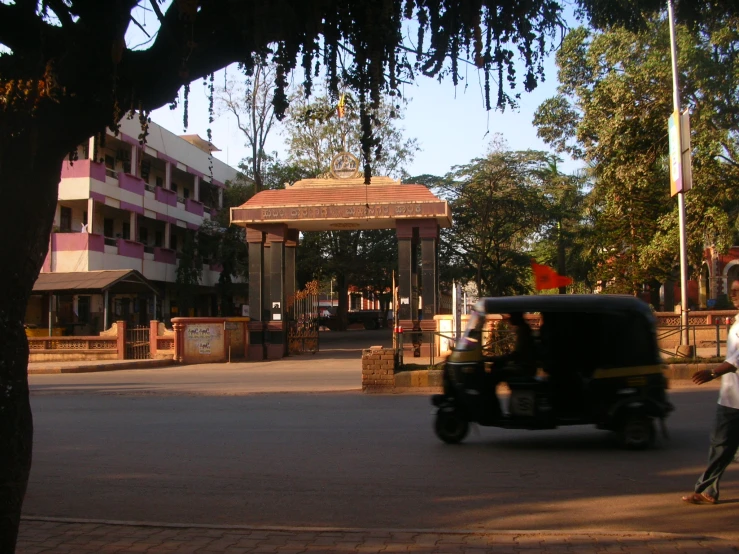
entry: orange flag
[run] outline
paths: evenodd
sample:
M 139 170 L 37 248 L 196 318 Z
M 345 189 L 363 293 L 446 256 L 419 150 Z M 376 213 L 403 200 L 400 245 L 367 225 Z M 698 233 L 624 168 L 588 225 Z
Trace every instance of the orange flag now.
M 553 269 L 547 266 L 538 264 L 532 260 L 531 264 L 535 279 L 535 285 L 537 290 L 550 289 L 567 286 L 573 283 L 572 277 L 561 276 Z
M 337 113 L 339 118 L 343 118 L 345 114 L 345 94 L 342 94 L 339 100 L 337 107 Z

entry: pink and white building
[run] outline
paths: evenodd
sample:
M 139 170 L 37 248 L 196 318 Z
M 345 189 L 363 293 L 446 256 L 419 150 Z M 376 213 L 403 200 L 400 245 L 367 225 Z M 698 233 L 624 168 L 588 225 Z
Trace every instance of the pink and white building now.
M 88 273 L 115 270 L 135 270 L 145 278 L 156 292 L 109 295 L 88 290 L 83 295 L 72 291 L 57 291 L 54 298 L 41 286 L 29 305 L 26 322 L 41 327 L 49 324 L 48 307 L 57 321 L 60 316 L 89 324 L 87 329 L 75 330 L 75 334 L 98 331 L 117 319 L 126 319 L 135 324 L 148 324 L 149 319 L 166 319 L 180 315 L 173 290 L 178 262 L 187 234 L 197 229 L 223 207 L 223 192 L 226 182 L 236 178 L 237 170 L 212 156 L 209 151 L 218 150 L 197 135 L 178 136 L 153 123 L 149 127 L 145 146 L 140 145 L 138 137 L 141 132 L 138 118 L 122 120 L 118 137 L 109 132 L 104 141 L 94 138 L 77 148 L 78 161 L 63 164 L 50 248 L 39 281 L 48 273 Z M 214 264 L 204 264 L 196 315 L 215 315 L 215 297 L 212 287 L 218 282 L 220 267 Z

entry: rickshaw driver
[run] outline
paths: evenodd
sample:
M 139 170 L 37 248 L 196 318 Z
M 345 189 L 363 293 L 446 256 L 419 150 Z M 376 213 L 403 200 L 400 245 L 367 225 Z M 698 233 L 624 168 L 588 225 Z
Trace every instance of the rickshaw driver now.
M 484 361 L 493 363 L 490 377 L 492 392 L 497 402 L 496 415 L 502 415 L 500 403 L 496 393 L 497 385 L 516 377 L 533 377 L 537 370 L 537 347 L 530 327 L 525 320 L 522 312 L 512 312 L 507 319 L 508 323 L 514 327 L 515 341 L 513 350 L 506 354 L 488 357 Z
M 512 351 L 503 355 L 489 357 L 486 361 L 492 362 L 495 367 L 495 373 L 506 373 L 510 376 L 535 376 L 537 367 L 537 357 L 536 355 L 537 347 L 530 327 L 525 320 L 522 312 L 513 312 L 509 314 L 508 323 L 514 327 L 515 337 L 514 347 Z M 503 377 L 501 381 L 507 380 Z

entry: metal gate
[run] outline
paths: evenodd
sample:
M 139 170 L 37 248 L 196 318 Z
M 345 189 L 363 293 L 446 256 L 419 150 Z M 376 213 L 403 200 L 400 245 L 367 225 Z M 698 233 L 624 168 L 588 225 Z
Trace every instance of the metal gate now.
M 287 300 L 290 317 L 288 324 L 288 354 L 316 353 L 319 349 L 319 287 L 318 282 L 314 280 L 306 284 L 305 289 L 297 292 Z
M 150 340 L 149 336 L 150 328 L 147 326 L 131 327 L 126 329 L 125 359 L 146 359 L 150 358 Z

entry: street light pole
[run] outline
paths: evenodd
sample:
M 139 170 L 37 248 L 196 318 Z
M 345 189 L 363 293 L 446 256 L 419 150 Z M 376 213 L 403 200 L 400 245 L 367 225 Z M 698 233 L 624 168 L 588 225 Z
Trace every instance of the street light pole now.
M 685 210 L 684 189 L 682 185 L 677 192 L 679 216 L 680 279 L 681 293 L 681 345 L 689 345 L 687 283 L 687 242 L 685 220 Z M 674 13 L 672 0 L 667 0 L 668 10 L 671 50 L 673 85 L 673 103 L 674 113 L 678 114 L 677 118 L 679 122 L 681 111 L 677 59 L 677 50 L 675 34 Z M 681 134 L 678 130 L 678 158 L 682 153 L 682 145 Z

